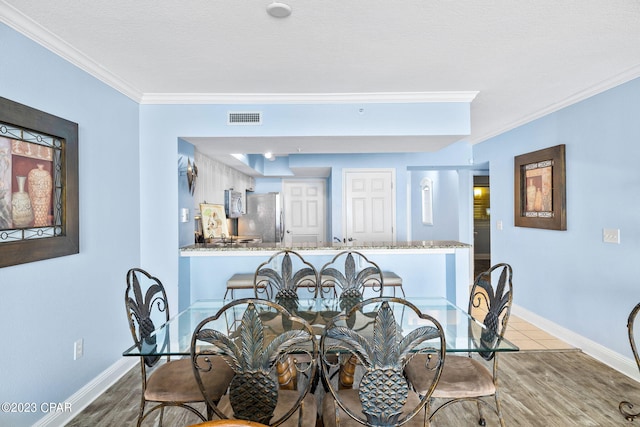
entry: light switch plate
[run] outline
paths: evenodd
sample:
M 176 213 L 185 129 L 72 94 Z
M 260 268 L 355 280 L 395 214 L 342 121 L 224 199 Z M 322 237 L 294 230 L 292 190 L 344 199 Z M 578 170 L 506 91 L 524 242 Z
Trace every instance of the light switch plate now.
M 603 242 L 608 243 L 620 244 L 620 230 L 618 229 L 614 229 L 604 228 L 603 231 Z
M 84 351 L 83 347 L 84 347 L 83 339 L 81 338 L 74 342 L 74 360 L 77 360 L 83 356 Z

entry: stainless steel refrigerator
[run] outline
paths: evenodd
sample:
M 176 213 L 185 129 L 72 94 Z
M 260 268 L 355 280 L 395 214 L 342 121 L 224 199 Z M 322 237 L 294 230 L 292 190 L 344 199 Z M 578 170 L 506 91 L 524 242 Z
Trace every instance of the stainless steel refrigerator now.
M 281 193 L 272 192 L 263 194 L 247 194 L 246 201 L 246 213 L 238 218 L 238 235 L 243 236 L 257 236 L 261 237 L 263 242 L 282 242 L 284 234 L 282 203 Z

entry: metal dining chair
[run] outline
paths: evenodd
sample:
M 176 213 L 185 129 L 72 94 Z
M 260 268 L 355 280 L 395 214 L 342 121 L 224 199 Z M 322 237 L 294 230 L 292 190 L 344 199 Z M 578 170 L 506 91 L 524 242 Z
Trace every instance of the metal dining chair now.
M 196 326 L 191 339 L 191 362 L 193 371 L 202 394 L 217 418 L 248 420 L 272 426 L 298 427 L 315 426 L 317 418 L 317 404 L 314 396 L 309 393 L 316 372 L 318 344 L 311 326 L 303 319 L 291 314 L 282 305 L 263 299 L 240 299 L 225 305 L 215 315 L 205 318 Z M 208 388 L 205 380 L 207 375 L 214 374 L 217 368 L 211 361 L 215 358 L 223 358 L 234 372 L 227 394 L 216 402 L 217 390 Z M 229 316 L 241 319 L 234 330 L 220 332 Z M 297 360 L 299 355 L 305 355 L 306 363 L 302 364 Z M 297 375 L 301 371 L 308 375 Z
M 637 366 L 640 370 L 640 358 L 637 347 L 634 331 L 634 326 L 638 312 L 640 311 L 640 303 L 638 303 L 632 310 L 628 316 L 627 325 L 628 336 L 630 344 Z M 634 404 L 628 401 L 622 401 L 619 405 L 619 412 L 629 421 L 633 421 L 635 418 L 640 417 L 640 411 L 633 411 Z
M 187 359 L 171 360 L 169 355 L 164 362 L 162 356 L 140 356 L 140 363 L 142 387 L 141 400 L 137 423 L 138 427 L 150 414 L 160 411 L 159 425 L 162 426 L 165 407 L 180 407 L 192 412 L 204 421 L 208 418 L 195 408 L 192 404 L 205 402 L 191 367 L 191 362 Z M 139 351 L 152 354 L 154 348 L 165 349 L 169 344 L 169 334 L 165 335 L 160 343 L 153 333 L 156 327 L 170 320 L 169 307 L 165 290 L 160 280 L 140 268 L 132 268 L 127 273 L 126 278 L 127 286 L 125 294 L 125 302 L 128 321 L 134 342 Z M 205 375 L 201 378 L 212 392 L 212 400 L 219 400 L 233 377 L 233 372 L 221 358 L 211 360 L 218 368 L 215 375 Z M 145 412 L 148 402 L 156 403 L 154 407 Z
M 432 420 L 441 410 L 455 403 L 465 401 L 477 401 L 480 425 L 487 425 L 482 410 L 483 405 L 491 407 L 499 418 L 501 426 L 505 426 L 499 397 L 498 376 L 498 352 L 488 350 L 461 356 L 449 355 L 436 389 L 432 392 L 432 397 L 446 400 L 429 416 Z M 493 266 L 488 270 L 478 275 L 471 289 L 468 311 L 475 319 L 483 323 L 485 328 L 476 328 L 475 322 L 470 322 L 470 336 L 476 337 L 478 341 L 475 345 L 480 348 L 494 349 L 503 338 L 509 317 L 512 303 L 512 269 L 510 265 L 502 263 Z M 417 355 L 406 365 L 405 373 L 415 390 L 423 396 L 427 391 L 429 373 L 425 368 L 429 360 L 423 355 Z M 482 362 L 472 358 L 473 354 L 478 354 L 486 361 L 492 361 L 492 369 L 487 368 Z M 493 397 L 496 405 L 491 406 L 484 398 Z
M 431 395 L 440 377 L 445 362 L 446 346 L 444 332 L 439 322 L 428 314 L 421 313 L 419 309 L 406 300 L 393 297 L 379 297 L 366 300 L 354 306 L 350 312 L 335 317 L 326 328 L 320 341 L 320 357 L 322 378 L 328 391 L 323 400 L 322 417 L 324 427 L 393 426 L 421 427 L 429 424 L 428 411 Z M 427 356 L 430 363 L 428 368 L 429 386 L 421 396 L 414 392 L 403 373 L 404 366 L 414 356 L 416 351 Z M 406 310 L 414 312 L 422 326 L 404 335 L 395 317 Z M 358 318 L 366 313 L 374 314 L 375 321 L 370 327 L 357 331 L 348 325 L 359 324 Z M 341 363 L 339 379 L 335 380 L 333 372 L 336 368 L 336 355 L 347 362 Z

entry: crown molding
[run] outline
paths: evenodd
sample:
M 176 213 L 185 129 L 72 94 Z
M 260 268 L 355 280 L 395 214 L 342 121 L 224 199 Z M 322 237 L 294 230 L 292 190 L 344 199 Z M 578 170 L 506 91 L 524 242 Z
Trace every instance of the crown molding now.
M 113 88 L 135 101 L 139 103 L 142 98 L 142 93 L 125 81 L 109 71 L 93 60 L 51 32 L 3 1 L 0 1 L 0 21 L 42 46 Z
M 219 93 L 147 93 L 142 96 L 141 104 L 329 104 L 352 103 L 397 103 L 462 102 L 469 103 L 473 101 L 479 92 L 475 91 L 444 91 L 442 92 L 385 92 L 363 93 L 229 93 L 225 94 Z
M 640 77 L 640 66 L 635 66 L 609 79 L 607 79 L 587 89 L 568 97 L 561 101 L 523 117 L 489 133 L 478 137 L 466 139 L 469 143 L 476 144 L 490 139 L 533 121 L 582 101 L 620 85 Z

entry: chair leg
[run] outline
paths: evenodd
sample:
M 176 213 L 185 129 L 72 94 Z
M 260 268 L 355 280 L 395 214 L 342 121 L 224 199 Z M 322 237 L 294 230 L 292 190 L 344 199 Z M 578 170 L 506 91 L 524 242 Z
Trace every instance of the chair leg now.
M 425 427 L 429 427 L 430 425 L 430 414 L 431 404 L 433 400 L 432 398 L 429 398 L 429 400 L 425 406 L 424 409 L 424 417 L 423 426 Z
M 480 401 L 479 400 L 475 403 L 477 404 L 479 418 L 478 419 L 478 424 L 481 426 L 486 426 L 486 420 L 482 412 L 482 405 Z
M 145 405 L 146 401 L 145 403 L 144 396 L 141 400 L 140 408 L 139 413 L 137 424 L 137 427 L 140 427 L 142 422 L 144 413 Z
M 496 407 L 496 411 L 500 421 L 501 427 L 505 427 L 505 423 L 502 412 L 501 405 L 497 389 L 496 392 L 494 396 L 495 400 Z

